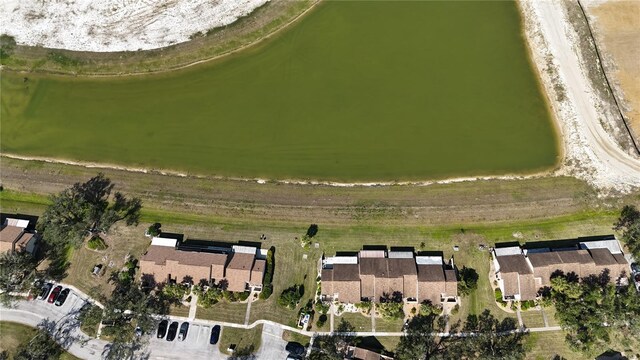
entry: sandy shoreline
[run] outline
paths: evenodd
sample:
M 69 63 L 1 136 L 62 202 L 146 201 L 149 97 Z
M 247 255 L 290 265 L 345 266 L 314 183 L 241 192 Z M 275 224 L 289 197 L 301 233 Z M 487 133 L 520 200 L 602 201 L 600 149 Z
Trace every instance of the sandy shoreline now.
M 283 179 L 248 178 L 197 174 L 180 172 L 173 170 L 147 169 L 147 168 L 128 167 L 120 165 L 70 160 L 33 156 L 25 156 L 13 154 L 1 153 L 0 157 L 26 161 L 37 161 L 49 163 L 77 166 L 88 168 L 116 170 L 141 173 L 151 173 L 169 176 L 203 178 L 217 180 L 225 180 L 249 182 L 255 182 L 260 184 L 273 183 L 300 185 L 317 185 L 339 187 L 363 187 L 386 186 L 427 186 L 437 184 L 444 184 L 488 180 L 511 180 L 530 179 L 551 176 L 564 176 L 565 174 L 559 170 L 553 170 L 536 173 L 519 175 L 515 174 L 477 176 L 465 177 L 459 177 L 436 180 L 410 181 L 352 182 L 327 181 L 319 180 Z

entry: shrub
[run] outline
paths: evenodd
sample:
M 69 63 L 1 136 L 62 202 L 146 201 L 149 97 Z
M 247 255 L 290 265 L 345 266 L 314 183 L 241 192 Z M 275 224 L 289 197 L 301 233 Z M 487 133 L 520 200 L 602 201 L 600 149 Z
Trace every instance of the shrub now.
M 236 300 L 236 294 L 233 292 L 227 290 L 223 290 L 222 293 L 223 298 L 228 301 L 231 302 L 235 302 Z
M 316 323 L 316 326 L 319 328 L 323 326 L 326 323 L 327 319 L 327 315 L 323 314 L 321 314 L 318 319 Z
M 295 308 L 304 294 L 304 285 L 300 284 L 301 285 L 294 285 L 284 290 L 278 299 L 278 303 L 282 306 L 292 309 Z
M 479 276 L 475 269 L 464 267 L 459 272 L 457 288 L 458 288 L 458 293 L 464 296 L 468 295 L 477 289 L 477 283 Z
M 423 316 L 428 316 L 433 314 L 436 315 L 441 313 L 442 309 L 438 306 L 433 304 L 431 301 L 425 300 L 420 305 L 420 307 L 419 314 Z
M 94 305 L 88 304 L 81 309 L 78 318 L 80 322 L 80 326 L 82 331 L 91 337 L 95 337 L 97 333 L 98 326 L 102 319 L 103 312 L 101 308 Z
M 78 59 L 70 57 L 60 52 L 53 52 L 53 51 L 48 53 L 47 58 L 51 61 L 60 65 L 64 67 L 70 67 L 77 66 L 82 64 L 82 61 Z
M 205 308 L 209 308 L 219 302 L 222 296 L 221 290 L 217 288 L 210 288 L 204 292 L 201 287 L 196 287 L 198 290 L 194 289 L 194 293 L 198 294 L 198 305 Z
M 273 290 L 272 285 L 273 276 L 275 263 L 275 247 L 272 246 L 267 253 L 265 275 L 263 281 L 263 289 L 260 295 L 260 299 L 268 299 L 271 295 Z
M 237 301 L 246 301 L 250 294 L 250 292 L 244 291 L 246 292 L 242 292 L 236 293 L 236 297 Z
M 370 314 L 372 307 L 372 303 L 369 301 L 363 301 L 359 303 L 354 304 L 356 305 L 354 306 L 359 310 L 367 314 Z
M 455 315 L 459 312 L 459 308 L 460 308 L 459 304 L 456 304 L 452 310 L 451 311 L 451 315 Z
M 187 287 L 183 285 L 179 284 L 166 284 L 162 289 L 162 293 L 165 298 L 173 302 L 179 302 L 186 295 L 187 291 Z
M 400 319 L 404 318 L 403 303 L 393 302 L 389 302 L 385 303 L 380 303 L 377 307 L 380 312 L 384 318 L 395 319 Z
M 259 299 L 268 299 L 271 295 L 273 291 L 273 287 L 270 283 L 269 285 L 263 286 L 262 293 L 261 291 Z
M 529 301 L 524 301 L 520 303 L 521 310 L 527 310 L 533 307 L 535 307 L 535 301 L 531 300 L 527 300 Z
M 316 302 L 315 307 L 316 311 L 317 311 L 322 314 L 327 314 L 330 308 L 330 305 L 324 303 L 319 301 L 320 302 Z
M 147 234 L 153 237 L 160 235 L 161 231 L 161 224 L 159 223 L 153 223 L 147 230 Z
M 88 241 L 87 246 L 90 249 L 95 250 L 99 250 L 99 251 L 107 249 L 109 247 L 105 244 L 104 240 L 97 236 L 94 236 Z

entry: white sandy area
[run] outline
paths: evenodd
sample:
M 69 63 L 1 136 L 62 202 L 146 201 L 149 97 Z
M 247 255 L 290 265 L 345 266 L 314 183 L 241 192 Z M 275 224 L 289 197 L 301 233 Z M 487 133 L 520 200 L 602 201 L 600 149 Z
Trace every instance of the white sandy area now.
M 552 101 L 556 118 L 559 123 L 564 145 L 565 157 L 562 166 L 555 174 L 560 175 L 571 175 L 584 180 L 600 190 L 627 193 L 640 187 L 640 160 L 633 157 L 619 147 L 614 139 L 601 125 L 599 118 L 606 116 L 607 112 L 598 110 L 604 106 L 592 88 L 576 44 L 576 34 L 569 23 L 561 2 L 553 0 L 520 0 L 525 16 L 525 30 L 527 39 L 532 50 L 534 60 L 550 98 L 556 99 L 552 80 L 546 70 L 546 57 L 551 56 L 556 67 L 559 79 L 566 91 L 566 98 L 563 102 Z
M 18 44 L 81 51 L 105 52 L 146 50 L 164 47 L 189 40 L 190 35 L 213 28 L 227 25 L 250 13 L 256 8 L 264 4 L 268 0 L 1 0 L 0 5 L 0 33 L 13 36 Z

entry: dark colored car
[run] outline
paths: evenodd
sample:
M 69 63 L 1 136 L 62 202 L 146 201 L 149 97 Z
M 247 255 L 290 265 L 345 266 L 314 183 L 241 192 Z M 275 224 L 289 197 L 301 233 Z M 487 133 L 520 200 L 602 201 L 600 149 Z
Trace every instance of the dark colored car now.
M 168 324 L 168 320 L 162 320 L 159 324 L 157 332 L 157 338 L 164 338 L 165 334 L 166 335 Z
M 63 290 L 62 290 L 55 301 L 55 305 L 58 306 L 62 306 L 66 300 L 70 292 L 70 289 L 66 288 Z
M 46 283 L 42 288 L 40 293 L 38 297 L 38 299 L 43 300 L 47 299 L 47 296 L 51 290 L 53 286 L 54 285 L 50 283 Z
M 180 327 L 178 338 L 180 341 L 184 341 L 186 338 L 188 331 L 189 327 L 189 323 L 187 322 L 183 322 Z
M 54 303 L 54 302 L 60 293 L 62 289 L 62 286 L 56 286 L 52 291 L 49 296 L 48 301 L 48 303 Z
M 221 327 L 218 325 L 216 325 L 212 328 L 211 333 L 210 340 L 210 344 L 214 345 L 217 344 L 217 343 L 219 339 Z
M 177 322 L 172 322 L 168 329 L 168 332 L 166 336 L 166 340 L 168 341 L 172 341 L 175 339 L 178 328 L 179 323 Z
M 286 345 L 285 350 L 294 355 L 303 355 L 305 350 L 304 346 L 299 343 L 295 342 L 290 342 Z

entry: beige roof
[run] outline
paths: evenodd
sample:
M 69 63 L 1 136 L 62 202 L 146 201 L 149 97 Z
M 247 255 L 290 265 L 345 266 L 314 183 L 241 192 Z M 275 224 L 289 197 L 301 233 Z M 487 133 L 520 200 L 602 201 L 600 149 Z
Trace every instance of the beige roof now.
M 251 271 L 254 262 L 255 256 L 254 254 L 242 253 L 233 253 L 229 262 L 226 269 L 233 269 Z
M 501 276 L 503 280 L 504 284 L 504 292 L 503 296 L 507 297 L 516 295 L 520 294 L 519 284 L 518 273 L 512 272 L 508 272 L 506 273 L 502 273 Z
M 521 300 L 535 300 L 538 290 L 535 284 L 534 278 L 532 274 L 520 274 L 519 277 L 520 296 Z
M 525 259 L 524 255 L 518 254 L 520 255 L 514 255 L 496 256 L 497 260 L 500 266 L 500 272 L 506 273 L 513 272 L 523 274 L 532 273 L 532 271 L 529 267 Z
M 165 264 L 167 260 L 174 260 L 183 265 L 208 266 L 213 264 L 224 265 L 227 259 L 227 254 L 202 252 L 178 250 L 172 247 L 151 245 L 146 252 L 141 258 L 141 260 L 151 261 L 159 265 Z
M 257 286 L 262 284 L 263 277 L 265 269 L 266 263 L 267 262 L 263 259 L 256 259 L 253 268 L 251 272 L 250 281 L 251 285 Z
M 347 359 L 360 360 L 382 360 L 393 359 L 390 357 L 388 357 L 372 351 L 370 350 L 365 349 L 357 347 L 352 348 L 351 356 Z

